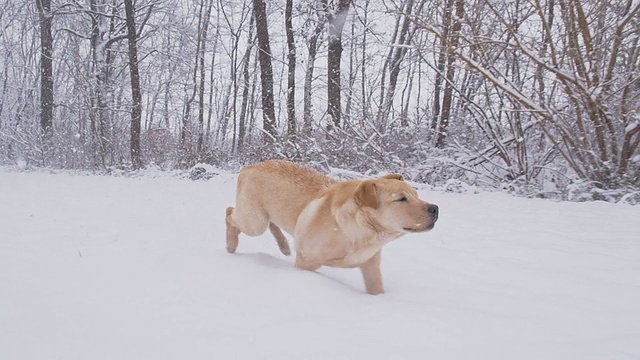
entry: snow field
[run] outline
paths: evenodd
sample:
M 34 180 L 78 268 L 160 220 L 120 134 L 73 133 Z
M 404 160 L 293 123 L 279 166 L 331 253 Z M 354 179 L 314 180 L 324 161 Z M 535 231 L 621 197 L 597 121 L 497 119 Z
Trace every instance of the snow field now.
M 483 359 L 640 359 L 640 236 L 637 229 L 640 207 L 599 202 L 573 203 L 517 198 L 502 193 L 456 194 L 420 190 L 421 198 L 440 205 L 441 217 L 432 233 L 407 235 L 384 249 L 382 268 L 387 294 L 367 296 L 358 270 L 322 268 L 317 273 L 295 270 L 292 257 L 282 256 L 269 233 L 252 239 L 242 235 L 237 254 L 227 254 L 224 245 L 224 209 L 234 203 L 235 175 L 223 173 L 209 181 L 190 181 L 169 176 L 129 178 L 0 170 L 0 359 Z

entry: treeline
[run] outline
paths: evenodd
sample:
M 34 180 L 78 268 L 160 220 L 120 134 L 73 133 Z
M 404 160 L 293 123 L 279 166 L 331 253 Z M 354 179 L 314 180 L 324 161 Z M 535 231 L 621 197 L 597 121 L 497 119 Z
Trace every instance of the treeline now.
M 377 1 L 363 0 L 238 1 L 218 0 L 33 0 L 27 3 L 0 0 L 0 161 L 73 169 L 138 168 L 154 164 L 163 168 L 186 167 L 202 161 L 216 164 L 247 163 L 271 156 L 367 171 L 404 169 L 415 180 L 442 183 L 453 177 L 471 183 L 503 184 L 516 183 L 539 189 L 565 187 L 579 179 L 600 188 L 640 187 L 640 49 L 640 3 L 632 0 L 516 0 L 512 1 L 414 0 Z

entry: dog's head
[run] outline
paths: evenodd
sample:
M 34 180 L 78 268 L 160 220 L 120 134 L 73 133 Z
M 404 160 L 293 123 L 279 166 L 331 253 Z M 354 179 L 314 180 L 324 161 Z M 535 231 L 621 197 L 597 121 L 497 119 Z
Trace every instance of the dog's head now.
M 401 175 L 391 174 L 378 179 L 364 180 L 357 187 L 355 191 L 355 201 L 373 217 L 378 224 L 386 229 L 402 233 L 422 232 L 432 230 L 438 218 L 438 206 L 424 201 L 419 198 L 417 193 L 410 185 L 406 183 Z

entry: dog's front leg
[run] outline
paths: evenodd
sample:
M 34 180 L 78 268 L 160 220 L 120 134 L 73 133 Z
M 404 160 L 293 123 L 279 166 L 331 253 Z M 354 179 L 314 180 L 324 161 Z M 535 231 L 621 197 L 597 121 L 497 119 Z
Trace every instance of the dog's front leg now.
M 360 267 L 364 280 L 367 293 L 374 295 L 384 293 L 384 289 L 382 279 L 380 267 L 381 259 L 381 251 L 378 251 L 374 256 L 362 264 Z

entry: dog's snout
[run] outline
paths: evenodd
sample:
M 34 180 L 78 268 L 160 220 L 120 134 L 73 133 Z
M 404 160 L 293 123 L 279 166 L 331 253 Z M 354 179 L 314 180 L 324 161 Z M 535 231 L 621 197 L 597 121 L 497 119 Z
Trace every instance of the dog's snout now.
M 429 205 L 426 210 L 427 210 L 427 212 L 433 216 L 434 221 L 436 221 L 438 218 L 439 213 L 439 209 L 437 205 Z

